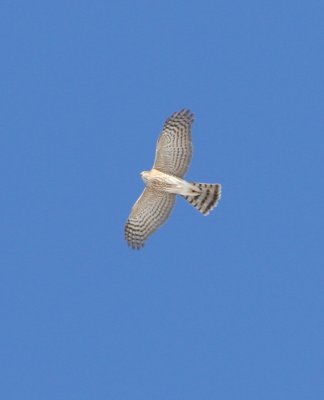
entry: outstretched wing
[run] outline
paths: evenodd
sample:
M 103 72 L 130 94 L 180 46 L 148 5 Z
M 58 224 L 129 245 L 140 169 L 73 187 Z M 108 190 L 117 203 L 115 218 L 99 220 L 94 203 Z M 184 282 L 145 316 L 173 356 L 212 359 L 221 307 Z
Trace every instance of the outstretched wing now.
M 157 142 L 155 159 L 153 168 L 165 173 L 171 174 L 179 177 L 183 177 L 189 166 L 191 159 L 192 151 L 191 130 L 191 126 L 193 122 L 193 113 L 189 110 L 184 109 L 173 114 L 166 120 L 161 134 Z
M 175 195 L 173 194 L 159 191 L 149 188 L 145 188 L 141 195 L 132 208 L 130 215 L 125 226 L 125 238 L 130 246 L 134 249 L 139 249 L 144 246 L 146 240 L 158 227 L 164 223 L 171 213 L 175 200 Z

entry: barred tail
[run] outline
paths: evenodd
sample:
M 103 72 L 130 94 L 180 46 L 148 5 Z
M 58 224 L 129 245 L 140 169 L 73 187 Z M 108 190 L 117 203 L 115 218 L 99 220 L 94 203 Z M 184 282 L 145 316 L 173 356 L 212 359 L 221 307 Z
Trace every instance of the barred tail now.
M 221 185 L 219 184 L 194 183 L 193 183 L 191 183 L 199 189 L 200 193 L 195 195 L 183 196 L 189 203 L 197 209 L 204 215 L 208 215 L 211 210 L 216 207 L 219 200 L 221 196 Z

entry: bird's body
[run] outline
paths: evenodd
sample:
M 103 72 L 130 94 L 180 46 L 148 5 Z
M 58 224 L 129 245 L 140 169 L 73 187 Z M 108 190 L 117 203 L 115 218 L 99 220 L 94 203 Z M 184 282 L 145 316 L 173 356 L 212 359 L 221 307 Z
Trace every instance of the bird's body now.
M 200 211 L 203 215 L 207 215 L 217 204 L 221 195 L 221 184 L 213 184 L 189 182 L 182 178 L 187 170 L 191 160 L 192 151 L 191 132 L 191 125 L 193 121 L 193 114 L 188 110 L 182 110 L 173 114 L 166 121 L 162 132 L 157 143 L 155 160 L 153 167 L 150 171 L 143 171 L 141 175 L 146 187 L 141 195 L 134 205 L 125 227 L 125 237 L 131 247 L 138 249 L 144 246 L 145 241 L 160 225 L 164 223 L 169 216 L 174 206 L 176 195 L 180 195 L 186 199 L 190 204 Z
M 141 174 L 143 180 L 146 186 L 147 187 L 165 192 L 181 195 L 185 196 L 199 194 L 200 192 L 195 186 L 181 178 L 168 174 L 161 172 L 152 167 L 152 171 L 143 171 Z

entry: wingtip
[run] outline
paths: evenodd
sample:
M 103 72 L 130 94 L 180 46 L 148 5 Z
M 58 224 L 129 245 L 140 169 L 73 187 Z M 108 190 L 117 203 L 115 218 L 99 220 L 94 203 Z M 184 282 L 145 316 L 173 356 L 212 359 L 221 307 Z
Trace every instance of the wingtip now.
M 187 118 L 191 123 L 194 122 L 194 114 L 191 110 L 187 108 L 184 108 L 178 111 L 173 113 L 169 118 L 173 118 L 179 116 Z

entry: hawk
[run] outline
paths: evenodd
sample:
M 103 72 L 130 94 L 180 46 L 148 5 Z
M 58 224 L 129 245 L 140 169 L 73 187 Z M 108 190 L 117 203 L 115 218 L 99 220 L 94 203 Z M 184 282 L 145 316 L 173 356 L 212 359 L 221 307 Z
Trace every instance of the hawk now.
M 191 161 L 192 153 L 191 126 L 194 119 L 191 110 L 184 109 L 172 114 L 166 121 L 157 142 L 154 165 L 150 171 L 141 171 L 141 176 L 145 184 L 145 189 L 134 205 L 129 216 L 125 226 L 125 237 L 129 246 L 136 250 L 144 246 L 146 239 L 167 220 L 174 206 L 176 195 L 180 195 L 205 216 L 216 206 L 221 196 L 221 184 L 213 184 L 189 182 L 183 179 Z

